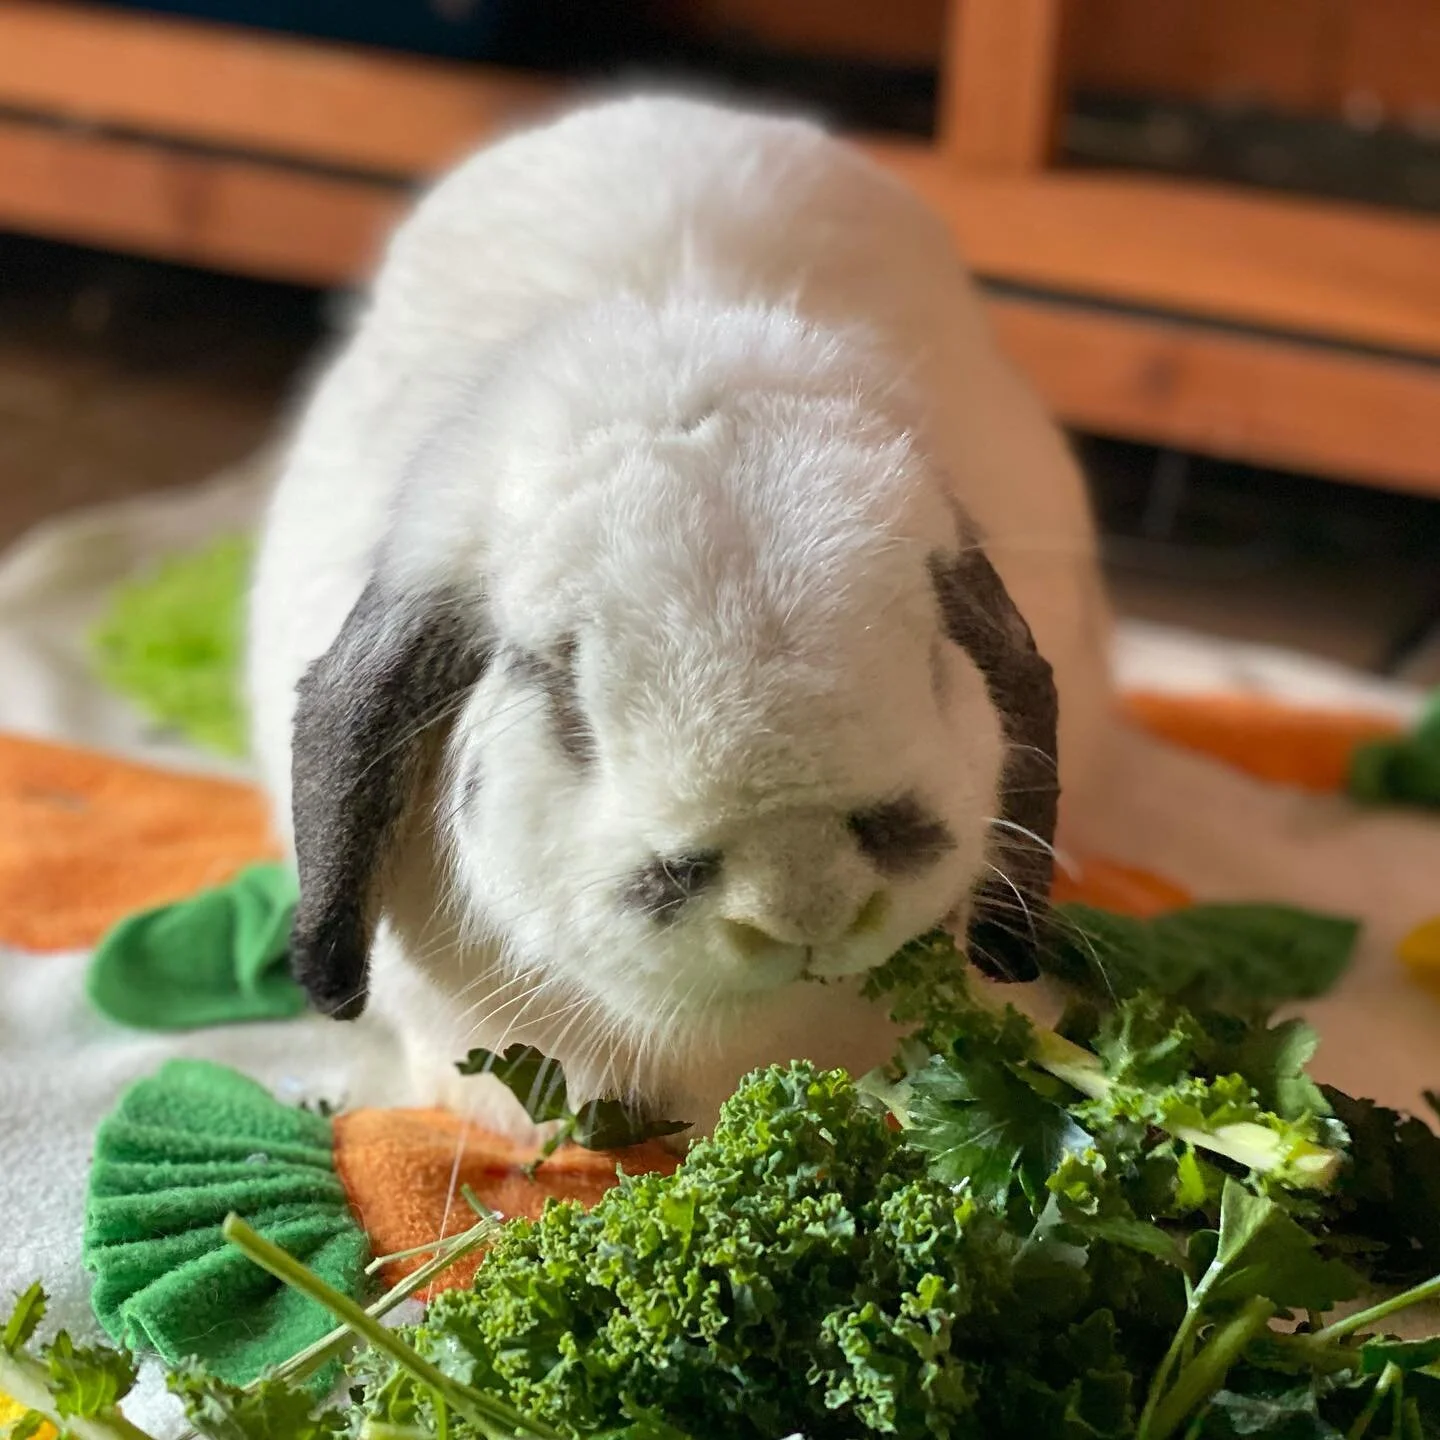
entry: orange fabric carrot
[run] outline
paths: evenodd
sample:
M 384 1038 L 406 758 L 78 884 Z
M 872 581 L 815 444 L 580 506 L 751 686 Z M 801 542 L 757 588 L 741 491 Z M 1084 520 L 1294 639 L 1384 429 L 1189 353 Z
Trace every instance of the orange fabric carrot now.
M 204 887 L 224 881 L 247 862 L 274 856 L 264 803 L 253 788 L 241 784 L 162 771 L 85 750 L 12 736 L 0 736 L 0 941 L 35 950 L 79 948 L 94 944 L 111 926 L 133 912 L 183 898 Z
M 442 1110 L 364 1110 L 341 1114 L 334 1119 L 335 1167 L 375 1254 L 393 1254 L 462 1232 L 474 1224 L 475 1216 L 461 1196 L 460 1187 L 468 1184 L 485 1205 L 502 1217 L 537 1217 L 549 1198 L 572 1199 L 591 1206 L 616 1182 L 617 1165 L 628 1173 L 673 1172 L 679 1159 L 654 1142 L 618 1152 L 592 1152 L 573 1145 L 561 1148 L 530 1179 L 522 1169 L 534 1154 Z M 469 1284 L 481 1259 L 478 1255 L 459 1262 L 432 1282 L 436 1291 Z M 390 1262 L 382 1270 L 387 1285 L 394 1285 L 426 1260 L 424 1255 Z
M 1140 918 L 1146 918 L 1194 904 L 1194 896 L 1182 887 L 1162 877 L 1141 869 L 1099 859 L 1084 859 L 1072 870 L 1057 868 L 1051 897 L 1056 903 L 1075 902 Z
M 1400 735 L 1404 727 L 1391 717 L 1368 713 L 1307 710 L 1261 697 L 1234 695 L 1173 695 L 1137 691 L 1125 697 L 1124 708 L 1129 718 L 1143 729 L 1178 746 L 1201 752 L 1269 783 L 1322 793 L 1338 793 L 1345 788 L 1352 756 L 1359 745 Z

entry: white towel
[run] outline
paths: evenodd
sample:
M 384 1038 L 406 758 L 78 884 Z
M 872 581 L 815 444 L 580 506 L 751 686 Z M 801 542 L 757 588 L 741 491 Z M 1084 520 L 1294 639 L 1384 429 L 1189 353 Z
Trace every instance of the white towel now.
M 85 1193 L 93 1135 L 129 1083 L 154 1073 L 170 1057 L 204 1058 L 234 1067 L 264 1084 L 287 1103 L 322 1099 L 359 1105 L 396 1102 L 400 1064 L 393 1040 L 377 1016 L 350 1025 L 316 1018 L 178 1034 L 150 1035 L 116 1026 L 90 1009 L 84 991 L 85 953 L 36 955 L 0 948 L 0 1235 L 0 1303 L 38 1279 L 52 1296 L 48 1323 L 66 1327 L 76 1339 L 95 1340 L 101 1335 L 89 1303 L 89 1280 L 81 1264 Z M 161 1438 L 175 1429 L 175 1410 L 152 1368 L 133 1405 L 132 1419 Z

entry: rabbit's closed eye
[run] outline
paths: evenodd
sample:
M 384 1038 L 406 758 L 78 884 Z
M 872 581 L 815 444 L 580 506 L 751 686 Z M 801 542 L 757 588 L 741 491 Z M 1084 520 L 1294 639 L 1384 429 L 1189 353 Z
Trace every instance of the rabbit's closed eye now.
M 626 904 L 661 925 L 673 923 L 684 906 L 711 887 L 721 874 L 723 859 L 719 851 L 707 851 L 670 857 L 656 857 L 635 871 L 624 884 L 622 891 Z

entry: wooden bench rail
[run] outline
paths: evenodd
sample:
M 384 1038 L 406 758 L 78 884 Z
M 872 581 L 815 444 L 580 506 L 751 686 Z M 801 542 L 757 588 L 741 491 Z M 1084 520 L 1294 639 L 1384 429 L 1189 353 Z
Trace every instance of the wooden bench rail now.
M 1343 480 L 1362 480 L 1388 488 L 1440 496 L 1440 364 L 1411 363 L 1219 332 L 1203 325 L 1119 315 L 1041 299 L 996 296 L 989 307 L 1003 346 L 1026 372 L 1052 410 L 1077 429 Z
M 1146 178 L 1057 171 L 1015 174 L 960 173 L 946 152 L 919 145 L 876 145 L 875 152 L 920 190 L 950 223 L 979 272 L 1011 282 L 1391 350 L 1440 356 L 1440 221 Z M 0 0 L 0 104 L 256 154 L 417 178 L 429 176 L 472 143 L 555 103 L 558 87 L 496 71 L 414 61 L 206 26 L 27 0 Z M 1057 24 L 1061 0 L 1005 0 L 1035 25 Z M 1042 126 L 1044 107 L 1033 93 L 1016 101 Z M 13 216 L 20 176 L 0 174 Z M 1034 129 L 1021 138 L 1025 152 L 1043 143 Z
M 363 278 L 406 202 L 405 190 L 352 179 L 332 178 L 242 160 L 194 155 L 141 142 L 85 135 L 0 119 L 0 227 L 264 278 L 330 286 Z
M 556 82 L 495 68 L 411 58 L 353 47 L 323 44 L 239 28 L 45 0 L 0 0 L 0 104 L 7 108 L 281 158 L 394 175 L 427 174 L 447 164 L 480 138 L 521 122 L 553 104 L 561 88 Z
M 1062 75 L 1067 24 L 1073 19 L 1069 0 L 959 0 L 949 6 L 949 26 L 941 72 L 939 145 L 951 161 L 976 172 L 1014 175 L 1038 172 L 1052 161 L 1059 142 L 1064 98 Z
M 970 83 L 985 52 L 1029 36 L 1029 83 L 1009 96 L 955 87 L 940 146 L 861 142 L 936 208 L 981 276 L 1046 297 L 1003 295 L 991 305 L 1002 339 L 1062 418 L 1079 427 L 1320 473 L 1440 494 L 1440 222 L 1419 217 L 1143 178 L 1047 169 L 1064 0 L 984 0 L 970 15 Z M 204 266 L 323 286 L 352 283 L 365 277 L 411 189 L 469 146 L 554 104 L 562 89 L 550 81 L 46 0 L 0 1 L 0 226 Z M 1117 305 L 1154 313 L 1151 320 L 1116 312 Z
M 1097 172 L 1055 170 L 1022 178 L 955 175 L 926 149 L 888 145 L 873 148 L 950 222 L 971 264 L 983 275 L 1045 289 L 1357 345 L 1440 358 L 1440 220 L 1206 186 Z

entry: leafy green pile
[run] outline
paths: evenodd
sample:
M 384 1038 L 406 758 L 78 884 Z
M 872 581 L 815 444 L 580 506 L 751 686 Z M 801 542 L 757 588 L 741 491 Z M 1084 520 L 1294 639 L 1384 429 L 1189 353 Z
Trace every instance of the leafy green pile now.
M 1316 1038 L 1300 1021 L 1273 1022 L 1275 1002 L 1325 988 L 1354 935 L 1328 921 L 1297 930 L 1281 912 L 1192 913 L 1183 939 L 1073 908 L 1061 916 L 1079 997 L 1053 1031 L 974 994 L 952 942 L 936 935 L 910 946 L 874 976 L 872 990 L 912 1032 L 892 1067 L 860 1080 L 800 1063 L 752 1074 L 674 1174 L 627 1178 L 589 1211 L 568 1202 L 499 1227 L 471 1290 L 441 1295 L 417 1327 L 391 1333 L 234 1221 L 228 1233 L 260 1263 L 330 1306 L 344 1327 L 324 1357 L 360 1340 L 347 1362 L 347 1404 L 315 1416 L 291 1373 L 236 1392 L 192 1370 L 174 1379 L 199 1433 L 220 1440 L 357 1435 L 384 1440 L 520 1436 L 854 1440 L 869 1436 L 1085 1440 L 1344 1440 L 1440 1438 L 1440 1338 L 1397 1339 L 1390 1318 L 1440 1296 L 1440 1141 L 1424 1123 L 1318 1087 L 1305 1072 Z M 498 1066 L 522 1095 L 586 1139 L 595 1117 L 571 1117 L 534 1055 L 469 1061 Z M 33 1397 L 55 1350 L 27 1357 L 24 1311 L 0 1358 L 0 1390 L 21 1364 Z M 93 1423 L 110 1424 L 123 1377 L 94 1385 Z M 1196 943 L 1219 957 L 1210 969 L 1186 962 Z M 1249 946 L 1223 942 L 1248 928 Z

